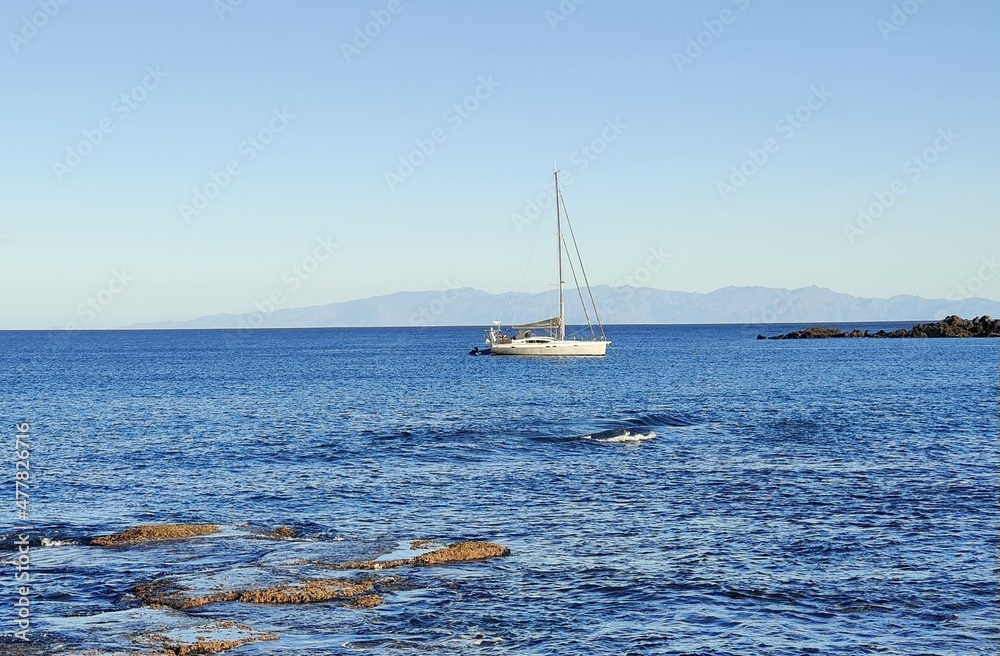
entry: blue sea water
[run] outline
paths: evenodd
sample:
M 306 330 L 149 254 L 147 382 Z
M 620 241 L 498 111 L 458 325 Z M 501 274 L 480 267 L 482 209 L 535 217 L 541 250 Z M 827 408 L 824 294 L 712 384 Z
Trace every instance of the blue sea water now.
M 619 326 L 608 331 L 615 342 L 604 359 L 529 359 L 467 356 L 482 337 L 478 328 L 0 333 L 0 412 L 5 430 L 0 521 L 0 632 L 0 654 L 140 654 L 135 635 L 158 627 L 235 620 L 280 638 L 237 648 L 231 654 L 1000 654 L 998 341 L 978 339 L 756 341 L 755 334 L 788 332 L 789 326 Z M 506 558 L 449 566 L 399 569 L 382 606 L 365 610 L 332 603 L 268 606 L 228 602 L 185 611 L 143 609 L 130 591 L 133 584 L 168 578 L 198 589 L 316 577 L 310 563 L 372 558 L 397 551 L 414 539 L 495 541 L 512 550 Z M 209 522 L 223 525 L 219 535 L 121 549 L 88 546 L 89 539 L 142 523 Z M 16 538 L 26 525 L 31 536 L 31 643 L 14 639 Z M 14 424 L 30 422 L 30 519 L 18 520 L 14 503 Z M 260 533 L 280 525 L 296 529 L 294 540 L 261 540 Z

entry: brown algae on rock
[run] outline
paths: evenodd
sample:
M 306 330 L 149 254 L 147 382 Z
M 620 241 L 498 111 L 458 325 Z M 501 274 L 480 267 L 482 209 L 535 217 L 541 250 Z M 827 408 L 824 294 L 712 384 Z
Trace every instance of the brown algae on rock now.
M 276 585 L 264 588 L 249 588 L 225 591 L 207 595 L 194 597 L 184 596 L 182 588 L 167 580 L 138 584 L 132 588 L 132 593 L 146 605 L 161 605 L 183 610 L 199 607 L 214 603 L 229 602 L 239 602 L 257 604 L 300 604 L 324 602 L 329 600 L 355 597 L 373 591 L 375 580 L 367 579 L 357 581 L 346 579 L 311 579 L 300 583 Z
M 510 555 L 510 550 L 498 544 L 480 541 L 465 541 L 419 555 L 411 558 L 388 560 L 353 561 L 337 565 L 336 569 L 346 570 L 355 569 L 378 570 L 386 569 L 409 565 L 437 565 L 458 562 L 468 562 Z
M 260 589 L 250 589 L 241 591 L 235 600 L 247 603 L 266 604 L 297 604 L 322 602 L 334 599 L 352 597 L 371 591 L 375 585 L 372 580 L 353 581 L 345 579 L 314 579 L 295 585 L 283 585 Z
M 361 595 L 347 599 L 343 604 L 346 607 L 363 609 L 376 607 L 383 604 L 384 600 L 382 596 L 376 593 L 370 593 Z
M 449 563 L 474 561 L 506 556 L 510 554 L 510 550 L 502 545 L 489 542 L 475 541 L 467 541 L 458 543 L 417 556 L 413 558 L 414 564 L 423 565 L 432 565 Z
M 142 525 L 130 528 L 116 534 L 94 538 L 90 543 L 91 545 L 107 547 L 132 545 L 146 542 L 177 539 L 211 534 L 219 531 L 219 526 L 212 524 L 159 524 L 157 525 Z

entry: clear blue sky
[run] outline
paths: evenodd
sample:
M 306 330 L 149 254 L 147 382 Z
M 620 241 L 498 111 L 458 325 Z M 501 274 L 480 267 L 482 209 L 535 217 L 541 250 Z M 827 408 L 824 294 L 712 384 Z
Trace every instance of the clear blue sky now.
M 278 292 L 278 307 L 300 307 L 406 290 L 470 286 L 493 292 L 545 290 L 552 281 L 553 214 L 546 209 L 540 225 L 524 216 L 526 200 L 544 192 L 555 160 L 572 180 L 564 192 L 593 284 L 640 282 L 663 289 L 706 292 L 728 285 L 821 286 L 861 296 L 920 295 L 931 298 L 968 293 L 1000 300 L 1000 162 L 1000 3 L 990 0 L 709 1 L 697 2 L 563 0 L 501 3 L 200 0 L 164 2 L 8 0 L 0 10 L 0 209 L 0 328 L 101 328 L 225 312 L 246 313 Z M 651 252 L 672 255 L 650 268 Z M 400 169 L 400 156 L 419 165 Z

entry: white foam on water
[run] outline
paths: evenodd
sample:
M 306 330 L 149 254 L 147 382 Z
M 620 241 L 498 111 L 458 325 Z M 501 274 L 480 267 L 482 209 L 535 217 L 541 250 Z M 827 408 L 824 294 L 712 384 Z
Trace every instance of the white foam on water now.
M 625 430 L 622 434 L 604 438 L 595 438 L 591 435 L 584 435 L 582 439 L 592 440 L 604 443 L 635 443 L 650 440 L 656 437 L 656 433 L 652 430 L 647 433 L 635 433 Z
M 654 431 L 650 431 L 647 433 L 632 433 L 626 430 L 623 434 L 599 440 L 598 441 L 606 443 L 632 443 L 641 442 L 653 439 L 657 436 Z
M 51 539 L 43 536 L 40 541 L 41 546 L 46 547 L 57 547 L 81 544 L 77 541 L 68 539 L 63 540 L 57 539 Z

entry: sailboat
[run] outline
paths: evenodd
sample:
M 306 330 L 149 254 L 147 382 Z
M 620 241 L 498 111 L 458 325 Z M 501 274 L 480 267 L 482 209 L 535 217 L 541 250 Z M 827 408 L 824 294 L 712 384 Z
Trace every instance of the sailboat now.
M 506 333 L 500 321 L 495 321 L 491 327 L 486 329 L 486 348 L 474 348 L 471 354 L 513 355 L 518 356 L 605 356 L 610 340 L 606 337 L 577 245 L 571 223 L 563 201 L 559 184 L 559 171 L 557 166 L 554 171 L 558 261 L 558 316 L 543 320 L 513 327 L 513 334 Z M 564 251 L 578 291 L 590 334 L 588 338 L 567 337 L 565 317 L 565 281 L 563 277 Z M 594 315 L 595 323 L 591 322 L 590 313 L 577 277 L 572 255 L 564 239 L 562 223 L 564 215 Z

